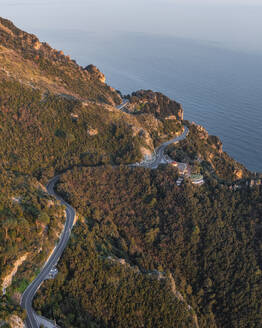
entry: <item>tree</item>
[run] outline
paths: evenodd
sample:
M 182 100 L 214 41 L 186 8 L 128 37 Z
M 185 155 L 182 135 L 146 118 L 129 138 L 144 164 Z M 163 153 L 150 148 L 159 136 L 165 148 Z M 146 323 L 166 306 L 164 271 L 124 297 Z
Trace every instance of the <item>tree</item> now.
M 50 223 L 50 218 L 46 212 L 41 212 L 38 217 L 38 221 L 46 225 Z

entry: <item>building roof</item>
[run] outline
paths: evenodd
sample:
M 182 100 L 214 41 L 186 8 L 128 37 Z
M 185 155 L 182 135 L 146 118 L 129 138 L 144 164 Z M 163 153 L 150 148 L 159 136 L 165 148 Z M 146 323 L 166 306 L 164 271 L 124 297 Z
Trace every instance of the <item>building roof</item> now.
M 178 163 L 179 170 L 186 170 L 188 167 L 186 163 Z
M 191 174 L 190 177 L 192 180 L 199 180 L 203 179 L 203 175 L 199 174 Z

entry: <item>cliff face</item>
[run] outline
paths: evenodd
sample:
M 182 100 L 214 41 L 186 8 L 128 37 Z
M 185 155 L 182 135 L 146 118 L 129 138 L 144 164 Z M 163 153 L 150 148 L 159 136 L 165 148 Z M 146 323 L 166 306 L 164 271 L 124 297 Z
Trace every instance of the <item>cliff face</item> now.
M 170 99 L 164 95 L 158 92 L 154 92 L 150 90 L 140 90 L 131 94 L 128 98 L 130 102 L 130 110 L 137 113 L 152 113 L 155 117 L 159 118 L 163 118 L 174 117 L 178 120 L 183 120 L 183 110 L 181 104 L 175 101 Z
M 106 81 L 105 75 L 95 66 L 93 65 L 88 65 L 85 69 L 85 71 L 89 72 L 91 75 L 98 79 L 101 83 L 105 83 Z
M 105 76 L 93 65 L 82 68 L 62 52 L 51 48 L 46 42 L 40 42 L 35 35 L 27 33 L 19 29 L 10 21 L 0 18 L 0 81 L 3 98 L 10 93 L 17 99 L 23 98 L 21 104 L 16 104 L 16 110 L 9 97 L 4 102 L 2 121 L 5 121 L 3 132 L 7 137 L 11 132 L 10 140 L 20 139 L 21 143 L 27 144 L 27 138 L 36 140 L 37 148 L 31 151 L 39 157 L 38 163 L 41 167 L 43 150 L 40 145 L 49 144 L 55 133 L 56 141 L 65 141 L 64 149 L 74 145 L 82 153 L 74 154 L 73 164 L 85 152 L 88 146 L 92 153 L 97 153 L 96 147 L 89 137 L 95 137 L 100 138 L 97 143 L 101 144 L 101 138 L 108 138 L 104 136 L 112 126 L 121 122 L 126 124 L 126 129 L 144 130 L 144 135 L 133 134 L 134 138 L 142 144 L 138 147 L 143 155 L 149 155 L 156 143 L 167 139 L 181 130 L 181 121 L 183 117 L 183 110 L 180 104 L 159 93 L 140 90 L 132 95 L 128 108 L 131 114 L 142 114 L 140 115 L 126 115 L 115 108 L 122 100 L 118 92 L 111 87 L 105 84 Z M 99 151 L 103 153 L 102 157 L 112 158 L 113 149 L 105 145 L 106 151 Z M 13 149 L 17 157 L 23 158 L 25 154 L 20 153 L 21 146 L 15 149 L 14 145 L 9 145 L 8 149 Z M 11 119 L 21 125 L 19 129 L 15 129 L 16 137 L 10 129 Z M 28 130 L 28 126 L 37 126 L 36 130 Z M 49 159 L 53 158 L 56 163 L 57 151 L 55 156 L 50 154 Z M 91 144 L 87 146 L 88 142 L 84 144 L 84 138 L 88 138 Z M 37 108 L 34 112 L 25 110 L 32 107 Z M 60 162 L 64 160 L 60 153 Z M 28 167 L 33 167 L 32 163 L 28 163 Z M 81 148 L 76 143 L 82 142 Z M 70 125 L 67 119 L 70 114 Z M 7 159 L 8 163 L 14 162 Z M 21 163 L 27 163 L 23 159 Z M 139 158 L 137 154 L 135 161 Z M 62 121 L 59 116 L 63 116 Z
M 12 270 L 7 276 L 3 277 L 3 280 L 2 287 L 4 294 L 6 289 L 7 288 L 11 285 L 12 281 L 13 278 L 15 274 L 16 274 L 19 267 L 27 258 L 28 257 L 28 253 L 26 253 L 26 254 L 17 259 L 15 263 L 13 264 L 13 268 Z
M 60 207 L 46 196 L 44 188 L 38 185 L 40 180 L 44 184 L 58 172 L 74 166 L 89 165 L 132 163 L 142 160 L 142 156 L 150 154 L 154 148 L 155 136 L 163 134 L 164 125 L 168 125 L 168 120 L 155 118 L 154 111 L 138 116 L 124 113 L 115 107 L 122 101 L 120 95 L 112 88 L 106 85 L 104 76 L 95 66 L 90 65 L 83 69 L 61 51 L 54 50 L 46 43 L 40 41 L 35 35 L 29 34 L 15 27 L 10 21 L 0 18 L 0 181 L 1 188 L 0 207 L 0 285 L 7 290 L 7 295 L 21 294 L 30 279 L 47 257 L 61 231 L 64 217 Z M 166 104 L 171 103 L 166 97 L 163 103 L 157 95 L 152 93 L 153 100 L 152 105 L 157 107 L 157 111 L 161 114 Z
M 179 145 L 171 145 L 168 150 L 169 155 L 175 160 L 183 162 L 190 162 L 194 166 L 198 167 L 201 163 L 205 162 L 209 172 L 213 172 L 212 174 L 220 179 L 230 182 L 249 177 L 250 173 L 244 166 L 236 161 L 223 151 L 223 145 L 221 141 L 217 136 L 209 135 L 207 131 L 204 127 L 193 122 L 191 123 L 187 122 L 189 129 L 189 135 L 185 140 L 181 141 Z
M 52 48 L 46 42 L 40 42 L 38 38 L 33 34 L 29 34 L 15 27 L 13 23 L 0 17 L 0 59 L 1 65 L 0 74 L 0 78 L 10 78 L 21 81 L 23 84 L 58 94 L 62 94 L 69 95 L 82 100 L 93 101 L 115 105 L 121 102 L 120 96 L 116 91 L 105 84 L 105 77 L 95 66 L 90 65 L 85 69 L 80 66 L 73 60 L 62 52 Z
M 210 256 L 210 243 L 214 241 L 212 254 L 217 255 L 218 246 L 230 245 L 227 240 L 232 237 L 232 231 L 248 231 L 243 237 L 249 247 L 253 241 L 257 242 L 255 234 L 251 235 L 247 222 L 262 216 L 259 211 L 250 213 L 248 220 L 244 218 L 242 227 L 230 223 L 232 206 L 241 199 L 233 199 L 228 206 L 228 211 L 223 211 L 228 194 L 218 197 L 223 190 L 219 179 L 230 181 L 248 176 L 249 172 L 225 153 L 218 137 L 212 136 L 201 126 L 183 121 L 183 110 L 180 104 L 159 93 L 148 90 L 140 90 L 127 97 L 130 101 L 122 111 L 116 105 L 121 103 L 122 99 L 116 91 L 105 83 L 105 76 L 92 64 L 83 69 L 61 51 L 53 49 L 33 35 L 16 28 L 9 20 L 0 19 L 0 183 L 2 193 L 0 197 L 0 279 L 6 278 L 3 287 L 8 287 L 8 295 L 1 297 L 1 314 L 6 322 L 9 317 L 11 327 L 23 327 L 19 319 L 10 315 L 14 310 L 14 298 L 18 299 L 31 277 L 36 274 L 40 264 L 44 263 L 63 228 L 64 210 L 58 203 L 48 197 L 39 182 L 45 183 L 56 174 L 67 170 L 76 176 L 69 179 L 72 189 L 65 189 L 73 205 L 83 211 L 80 230 L 68 257 L 68 271 L 62 263 L 59 278 L 54 284 L 64 284 L 70 291 L 66 298 L 67 308 L 59 292 L 56 309 L 66 312 L 63 318 L 81 320 L 75 326 L 83 326 L 82 315 L 86 315 L 86 325 L 90 323 L 90 316 L 99 317 L 94 302 L 101 308 L 101 321 L 104 325 L 104 315 L 118 319 L 112 304 L 120 300 L 119 307 L 125 327 L 150 325 L 142 321 L 144 317 L 135 307 L 134 314 L 142 323 L 138 324 L 128 317 L 130 297 L 123 303 L 118 288 L 112 294 L 112 286 L 120 281 L 121 271 L 114 276 L 103 267 L 104 255 L 113 252 L 148 270 L 155 267 L 164 266 L 157 270 L 175 270 L 181 294 L 177 292 L 174 280 L 171 289 L 180 301 L 189 299 L 181 305 L 192 326 L 191 303 L 197 308 L 202 303 L 198 313 L 200 326 L 213 327 L 213 299 L 217 297 L 216 304 L 218 314 L 226 323 L 230 322 L 219 309 L 221 296 L 215 296 L 224 290 L 224 281 L 230 281 L 230 294 L 233 274 L 242 268 L 227 266 L 233 270 L 227 278 L 213 284 L 218 290 L 207 290 L 205 285 L 200 288 L 206 278 L 212 273 L 214 282 L 221 272 L 225 257 L 230 261 L 235 256 L 234 262 L 239 264 L 239 258 L 248 258 L 250 251 L 239 255 L 234 251 L 245 249 L 234 236 L 228 253 L 221 252 L 217 272 L 212 271 L 217 258 Z M 187 138 L 169 149 L 170 157 L 192 163 L 200 170 L 208 168 L 210 184 L 206 184 L 204 193 L 192 193 L 191 186 L 177 187 L 176 182 L 178 175 L 174 169 L 168 166 L 154 170 L 129 168 L 127 164 L 142 160 L 141 154 L 148 157 L 159 144 L 182 132 L 183 124 L 188 125 L 189 131 Z M 157 285 L 155 290 L 151 281 L 147 288 L 149 303 L 143 293 L 131 304 L 142 304 L 150 307 L 146 311 L 151 323 L 151 312 L 158 316 L 159 327 L 163 327 L 163 317 L 159 311 L 159 303 L 167 319 L 172 315 L 178 315 L 170 323 L 171 328 L 183 311 L 175 311 L 173 294 L 169 306 L 165 311 L 169 288 L 165 294 L 161 285 Z M 95 293 L 92 298 L 79 294 L 79 304 L 91 306 L 84 311 L 78 307 L 79 315 L 68 316 L 69 308 L 75 314 L 75 301 L 80 291 Z M 132 298 L 137 287 L 137 276 L 133 276 L 131 284 L 120 284 Z M 255 263 L 251 266 L 258 271 L 251 272 L 250 267 L 242 274 L 245 287 L 248 272 L 253 273 L 248 286 L 254 285 L 254 277 L 260 275 Z M 237 309 L 246 308 L 256 299 L 261 299 L 258 294 L 250 295 L 250 301 L 245 296 L 246 304 L 238 304 Z M 237 312 L 229 307 L 244 295 L 241 294 L 223 305 L 230 315 Z M 76 270 L 75 283 L 68 284 L 68 274 Z M 215 194 L 212 184 L 212 174 L 219 177 Z M 241 202 L 233 209 L 241 219 Z M 104 273 L 108 281 L 108 295 L 104 293 Z M 212 270 L 201 260 L 205 258 L 212 264 Z M 50 305 L 53 309 L 55 293 L 51 293 Z M 254 204 L 261 204 L 261 200 L 254 194 Z M 207 307 L 211 320 L 207 322 L 205 317 Z M 161 302 L 156 301 L 157 289 L 161 295 Z M 222 241 L 220 232 L 229 233 Z M 236 291 L 239 291 L 239 279 L 236 279 Z M 145 286 L 146 280 L 141 282 L 140 292 Z M 198 326 L 197 316 L 193 315 L 195 326 Z M 252 223 L 253 227 L 260 226 L 257 220 Z M 247 201 L 244 212 L 251 207 Z M 76 288 L 74 298 L 71 288 Z M 181 318 L 181 328 L 186 322 Z M 207 231 L 213 223 L 213 231 Z M 82 170 L 82 166 L 88 166 L 87 170 Z M 217 239 L 212 238 L 218 232 Z M 113 296 L 114 300 L 107 302 Z
M 12 328 L 25 328 L 25 325 L 21 318 L 20 318 L 16 315 L 11 315 L 8 320 L 8 322 L 11 327 Z

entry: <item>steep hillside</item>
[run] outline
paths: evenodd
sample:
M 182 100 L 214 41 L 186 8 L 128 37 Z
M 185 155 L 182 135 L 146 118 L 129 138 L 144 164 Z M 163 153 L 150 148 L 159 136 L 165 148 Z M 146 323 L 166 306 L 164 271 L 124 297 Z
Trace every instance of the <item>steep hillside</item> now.
M 105 84 L 103 79 L 98 78 L 95 70 L 85 69 L 79 66 L 75 61 L 71 60 L 69 56 L 65 56 L 62 51 L 58 51 L 52 48 L 46 43 L 41 43 L 35 35 L 29 34 L 15 27 L 13 23 L 0 17 L 0 56 L 1 68 L 0 73 L 3 78 L 8 77 L 16 80 L 33 88 L 38 88 L 42 91 L 48 90 L 53 93 L 73 96 L 85 100 L 99 102 L 103 102 L 111 104 L 120 103 L 120 98 L 116 91 Z
M 134 92 L 130 95 L 126 96 L 130 103 L 128 107 L 129 111 L 135 114 L 140 114 L 149 113 L 153 114 L 156 118 L 160 118 L 173 119 L 183 120 L 183 110 L 181 105 L 175 101 L 170 99 L 166 96 L 158 92 L 154 92 L 150 90 L 141 90 Z
M 116 107 L 122 100 L 118 93 L 105 83 L 105 76 L 93 65 L 83 68 L 60 51 L 53 50 L 48 44 L 40 42 L 37 37 L 20 30 L 7 20 L 0 18 L 0 159 L 1 179 L 0 218 L 0 279 L 2 292 L 7 294 L 2 298 L 0 319 L 8 317 L 13 308 L 13 314 L 20 313 L 15 310 L 22 292 L 48 256 L 56 241 L 63 226 L 64 218 L 63 209 L 45 193 L 39 182 L 45 183 L 58 172 L 77 166 L 95 166 L 103 164 L 118 164 L 133 163 L 142 159 L 145 153 L 152 153 L 154 146 L 155 134 L 161 135 L 163 123 L 156 119 L 153 126 L 149 124 L 150 118 L 137 119 L 134 115 L 119 111 Z M 178 131 L 182 123 L 177 121 Z
M 0 203 L 0 283 L 1 293 L 6 297 L 1 297 L 0 304 L 0 319 L 9 319 L 10 313 L 22 315 L 22 311 L 17 308 L 22 293 L 29 282 L 38 274 L 39 270 L 49 255 L 58 239 L 63 228 L 65 216 L 63 207 L 48 196 L 44 189 L 37 180 L 28 176 L 8 171 L 0 168 L 0 184 L 1 188 Z
M 93 227 L 91 222 L 83 221 L 74 228 L 74 235 L 63 258 L 63 261 L 59 267 L 59 274 L 56 280 L 47 282 L 43 286 L 41 295 L 37 296 L 34 303 L 35 308 L 41 310 L 41 313 L 47 317 L 52 317 L 55 309 L 55 318 L 58 324 L 64 327 L 141 327 L 158 328 L 167 327 L 195 327 L 193 311 L 188 306 L 181 295 L 172 290 L 171 279 L 168 275 L 152 271 L 140 271 L 138 267 L 123 258 L 112 255 L 108 247 L 116 247 L 105 238 L 103 243 L 103 235 L 98 227 Z M 111 234 L 111 238 L 115 239 L 118 234 L 116 227 L 112 230 L 112 225 L 108 221 L 108 227 L 103 228 L 104 232 Z
M 197 324 L 185 320 L 187 312 L 182 306 L 186 304 L 190 306 L 191 320 L 195 312 L 200 328 L 218 328 L 261 327 L 262 321 L 261 302 L 262 298 L 261 243 L 262 193 L 260 187 L 232 192 L 230 188 L 210 179 L 201 187 L 194 187 L 189 182 L 180 187 L 176 186 L 177 170 L 168 166 L 152 171 L 147 169 L 122 167 L 118 168 L 108 167 L 75 169 L 63 175 L 58 190 L 77 210 L 82 216 L 82 221 L 74 232 L 71 243 L 65 253 L 59 268 L 61 274 L 57 281 L 46 283 L 35 301 L 35 307 L 48 316 L 56 309 L 56 318 L 63 327 L 86 327 L 89 321 L 97 323 L 99 327 L 193 327 Z M 175 291 L 181 302 L 173 301 L 173 311 L 170 307 L 169 293 L 162 295 L 154 281 L 150 283 L 159 309 L 154 308 L 155 303 L 148 294 L 148 288 L 145 282 L 140 287 L 141 279 L 147 279 L 150 272 L 163 279 L 162 291 L 174 281 Z M 107 262 L 110 257 L 123 264 L 122 269 L 114 267 Z M 130 266 L 136 269 L 140 274 L 135 283 L 130 275 Z M 152 302 L 153 311 L 149 314 L 146 306 Z M 148 296 L 139 301 L 140 292 Z M 103 268 L 99 274 L 96 270 L 98 265 Z M 74 310 L 79 307 L 79 316 Z M 159 313 L 164 322 L 158 320 Z M 167 320 L 169 312 L 172 320 Z M 183 311 L 178 315 L 178 308 Z
M 72 238 L 59 266 L 59 273 L 54 281 L 46 282 L 35 300 L 35 307 L 46 316 L 56 318 L 63 327 L 231 327 L 261 327 L 262 271 L 261 252 L 261 186 L 249 188 L 245 179 L 253 175 L 224 152 L 218 137 L 208 135 L 204 128 L 192 123 L 183 121 L 183 110 L 180 104 L 157 92 L 140 90 L 122 99 L 119 93 L 105 83 L 105 76 L 93 64 L 83 68 L 60 51 L 55 50 L 35 36 L 20 30 L 7 20 L 0 18 L 0 285 L 0 326 L 9 321 L 14 328 L 17 324 L 17 315 L 24 319 L 25 314 L 19 306 L 21 294 L 46 260 L 59 237 L 65 218 L 64 206 L 46 193 L 44 184 L 57 173 L 63 174 L 57 189 L 78 211 L 80 219 L 72 233 Z M 180 188 L 175 184 L 180 172 L 168 165 L 153 171 L 127 165 L 147 159 L 147 163 L 154 158 L 154 151 L 161 143 L 181 134 L 184 125 L 188 125 L 189 133 L 186 139 L 168 148 L 167 153 L 174 160 L 186 162 L 204 174 L 205 185 L 198 188 L 191 185 L 186 178 Z M 240 179 L 243 184 L 233 193 L 232 183 Z
M 241 164 L 236 161 L 223 151 L 223 146 L 219 138 L 208 134 L 206 130 L 201 126 L 194 123 L 186 122 L 189 129 L 188 137 L 180 143 L 171 145 L 167 150 L 168 155 L 173 159 L 179 162 L 186 162 L 200 169 L 205 173 L 210 175 L 210 174 L 221 182 L 229 183 L 250 177 L 251 173 Z
M 117 110 L 115 106 L 121 102 L 121 98 L 115 90 L 105 84 L 105 79 L 102 73 L 92 65 L 82 68 L 69 58 L 46 44 L 39 41 L 35 36 L 22 31 L 17 28 L 9 21 L 0 18 L 0 111 L 0 155 L 5 168 L 31 174 L 38 178 L 45 177 L 51 177 L 54 173 L 75 165 L 95 165 L 103 163 L 131 163 L 142 159 L 143 155 L 152 153 L 155 143 L 164 138 L 168 138 L 174 133 L 181 131 L 181 117 L 177 116 L 171 123 L 161 117 L 157 118 L 154 113 L 137 116 Z M 168 97 L 158 105 L 161 112 L 165 110 Z M 177 114 L 177 107 L 170 106 L 169 113 Z

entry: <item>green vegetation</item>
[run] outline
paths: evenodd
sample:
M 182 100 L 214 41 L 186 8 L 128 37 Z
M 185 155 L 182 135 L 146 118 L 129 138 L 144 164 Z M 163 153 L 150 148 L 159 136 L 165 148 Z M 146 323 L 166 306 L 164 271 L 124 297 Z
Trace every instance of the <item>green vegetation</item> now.
M 127 123 L 119 120 L 113 121 L 108 111 L 96 105 L 84 106 L 78 101 L 70 100 L 52 95 L 46 95 L 45 101 L 41 101 L 41 92 L 23 86 L 17 82 L 3 81 L 0 85 L 0 105 L 2 109 L 0 113 L 1 120 L 0 133 L 0 157 L 6 169 L 32 174 L 39 179 L 43 176 L 51 177 L 54 173 L 54 169 L 60 171 L 75 165 L 79 165 L 86 154 L 100 154 L 94 164 L 105 163 L 133 162 L 140 158 L 139 145 L 139 137 L 133 136 L 132 131 Z M 97 127 L 98 135 L 91 136 L 87 133 L 90 127 Z M 71 115 L 72 111 L 80 116 L 77 122 L 73 121 Z
M 3 54 L 2 56 L 0 51 L 1 67 L 8 72 L 8 76 L 13 78 L 22 80 L 24 84 L 28 84 L 43 90 L 48 90 L 60 94 L 65 94 L 68 96 L 75 97 L 92 101 L 112 104 L 121 102 L 118 93 L 105 84 L 101 82 L 95 75 L 90 73 L 78 65 L 72 60 L 61 52 L 53 49 L 46 43 L 40 43 L 38 39 L 35 35 L 29 34 L 15 27 L 13 23 L 0 17 L 0 45 Z
M 14 283 L 12 287 L 16 290 L 14 291 L 16 291 L 22 294 L 25 290 L 29 284 L 29 281 L 25 279 L 22 279 Z M 17 287 L 16 285 L 17 283 Z
M 55 50 L 45 43 L 41 44 L 37 38 L 16 28 L 10 21 L 0 18 L 0 242 L 0 282 L 13 271 L 15 262 L 25 256 L 4 296 L 0 296 L 0 326 L 12 313 L 24 318 L 25 314 L 18 305 L 21 294 L 36 275 L 55 244 L 64 224 L 64 207 L 46 193 L 43 185 L 57 173 L 65 172 L 57 188 L 59 193 L 77 209 L 80 219 L 73 231 L 71 241 L 59 264 L 59 272 L 55 280 L 45 282 L 34 302 L 36 310 L 66 327 L 168 327 L 234 328 L 241 327 L 260 328 L 262 324 L 262 273 L 261 245 L 262 187 L 240 188 L 235 193 L 228 186 L 235 180 L 250 177 L 250 172 L 223 152 L 220 140 L 197 125 L 186 122 L 190 132 L 186 140 L 169 147 L 168 154 L 176 160 L 189 162 L 193 167 L 192 172 L 205 174 L 205 185 L 197 188 L 185 181 L 180 188 L 175 184 L 179 174 L 175 168 L 167 166 L 152 171 L 139 168 L 131 169 L 125 165 L 142 159 L 141 150 L 150 150 L 182 130 L 183 111 L 181 105 L 161 94 L 142 90 L 128 96 L 129 102 L 125 114 L 114 107 L 122 101 L 118 93 L 104 83 L 104 75 L 91 65 L 84 69 L 62 53 Z
M 111 266 L 106 266 L 108 256 L 124 259 L 144 275 L 155 270 L 164 271 L 167 277 L 171 273 L 175 281 L 177 291 L 182 294 L 186 304 L 190 305 L 196 313 L 200 327 L 260 327 L 262 323 L 262 305 L 261 244 L 262 188 L 246 189 L 234 192 L 210 178 L 203 187 L 195 188 L 189 182 L 178 188 L 175 182 L 178 176 L 176 169 L 168 167 L 153 171 L 139 168 L 115 167 L 106 167 L 76 169 L 63 175 L 58 190 L 77 210 L 86 219 L 75 228 L 70 246 L 66 251 L 60 265 L 61 279 L 47 282 L 35 302 L 35 307 L 48 317 L 52 312 L 62 325 L 76 327 L 87 326 L 89 318 L 97 322 L 99 327 L 121 327 L 127 324 L 127 312 L 133 319 L 134 324 L 128 324 L 129 327 L 137 327 L 138 308 L 142 311 L 144 320 L 148 319 L 143 303 L 153 306 L 145 284 L 141 289 L 144 298 L 139 307 L 127 311 L 127 298 L 131 289 L 135 293 L 139 285 L 133 286 L 132 279 L 129 275 L 129 266 L 125 265 L 120 277 L 116 278 Z M 123 283 L 121 291 L 112 299 L 111 294 L 115 295 L 115 287 L 109 288 L 108 281 L 118 286 L 119 280 L 128 279 L 128 284 Z M 168 313 L 169 305 L 157 290 L 159 308 Z M 167 322 L 163 327 L 182 327 L 181 322 Z M 116 307 L 122 315 L 111 318 L 107 313 L 115 313 Z M 153 311 L 148 317 L 153 318 L 158 315 L 158 311 Z M 79 306 L 82 315 L 73 315 Z M 124 302 L 120 303 L 122 292 L 125 296 Z M 184 318 L 186 312 L 182 310 L 180 319 Z M 72 313 L 70 324 L 67 313 Z M 192 324 L 185 323 L 185 327 L 193 327 Z
M 113 111 L 111 106 L 120 103 L 120 98 L 118 93 L 101 81 L 101 74 L 95 67 L 84 69 L 58 51 L 54 50 L 46 44 L 41 44 L 36 37 L 16 28 L 10 21 L 0 18 L 0 181 L 1 188 L 0 203 L 0 275 L 1 287 L 4 278 L 11 273 L 17 260 L 27 254 L 26 260 L 19 266 L 11 285 L 7 290 L 7 302 L 18 303 L 17 299 L 13 300 L 13 295 L 22 292 L 30 280 L 35 276 L 56 242 L 63 226 L 64 218 L 63 208 L 43 191 L 43 187 L 39 183 L 44 184 L 57 173 L 76 166 L 95 166 L 105 164 L 123 164 L 135 162 L 141 159 L 140 147 L 145 145 L 144 135 L 134 132 L 146 129 L 142 122 L 117 110 Z
M 229 183 L 236 180 L 249 177 L 250 173 L 244 166 L 237 162 L 222 150 L 222 144 L 218 137 L 209 135 L 203 127 L 185 122 L 188 125 L 189 131 L 188 137 L 178 144 L 170 145 L 167 150 L 168 155 L 175 160 L 181 162 L 187 162 L 196 167 L 199 166 L 202 172 L 212 172 L 212 175 L 222 183 Z
M 157 118 L 163 119 L 169 116 L 173 116 L 181 121 L 183 114 L 182 106 L 174 100 L 171 100 L 166 96 L 158 92 L 154 92 L 150 90 L 139 90 L 141 91 L 134 92 L 130 95 L 127 96 L 132 108 L 134 107 L 134 113 L 139 115 L 144 114 L 153 114 Z
M 15 304 L 15 302 L 11 299 L 6 296 L 2 296 L 0 299 L 0 323 L 1 325 L 1 321 L 8 320 L 11 312 L 13 314 L 11 315 L 16 315 L 23 319 L 25 319 L 26 315 L 19 305 Z M 2 325 L 1 326 L 1 327 L 8 328 L 10 328 L 10 325 L 6 323 Z
M 12 272 L 15 261 L 26 254 L 28 255 L 24 263 L 19 268 L 14 280 L 14 284 L 7 291 L 10 296 L 15 292 L 22 292 L 25 288 L 29 280 L 34 276 L 34 272 L 41 266 L 56 242 L 57 236 L 62 230 L 64 219 L 63 207 L 56 202 L 44 192 L 41 186 L 36 179 L 19 173 L 12 173 L 1 168 L 0 181 L 1 191 L 0 202 L 0 272 L 1 286 L 4 277 Z
M 42 294 L 37 297 L 34 303 L 35 308 L 41 308 L 43 314 L 50 318 L 55 317 L 58 324 L 67 327 L 152 327 L 173 327 L 175 322 L 178 327 L 192 327 L 193 321 L 191 312 L 186 308 L 186 304 L 180 301 L 170 290 L 170 281 L 166 278 L 158 280 L 149 274 L 141 273 L 137 267 L 132 267 L 127 263 L 122 264 L 116 259 L 107 256 L 106 249 L 102 244 L 96 233 L 96 229 L 85 223 L 78 223 L 74 230 L 74 235 L 59 268 L 59 274 L 55 280 L 46 282 L 42 290 Z M 104 249 L 105 253 L 98 252 L 98 248 Z

